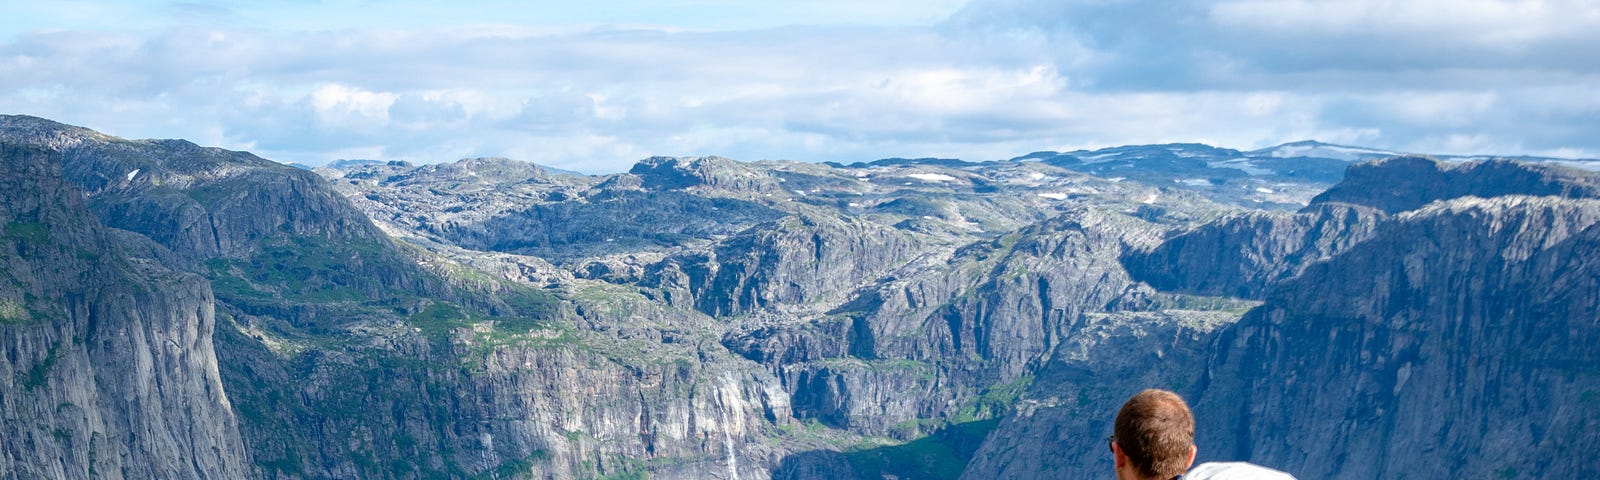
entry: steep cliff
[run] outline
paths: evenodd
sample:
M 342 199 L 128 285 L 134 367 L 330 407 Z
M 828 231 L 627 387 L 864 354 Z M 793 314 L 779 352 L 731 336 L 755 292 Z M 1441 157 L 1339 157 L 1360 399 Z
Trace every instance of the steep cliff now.
M 87 210 L 81 190 L 61 179 L 61 155 L 38 148 L 0 142 L 0 221 L 5 227 L 0 246 L 0 353 L 0 472 L 19 478 L 241 478 L 250 475 L 250 458 L 242 444 L 233 411 L 223 387 L 210 339 L 214 327 L 211 291 L 203 278 L 165 268 L 171 254 L 137 235 L 106 228 Z
M 1190 291 L 1249 294 L 1265 301 L 1232 325 L 1225 317 L 1210 330 L 1182 320 L 1160 336 L 1180 340 L 1158 345 L 1112 337 L 1088 349 L 1056 350 L 1054 362 L 1044 365 L 1015 415 L 1002 423 L 969 465 L 965 478 L 1104 475 L 1107 468 L 1102 438 L 1122 399 L 1143 387 L 1175 389 L 1195 405 L 1201 460 L 1245 460 L 1273 466 L 1307 478 L 1581 478 L 1597 470 L 1581 454 L 1596 446 L 1592 413 L 1600 387 L 1590 343 L 1599 335 L 1593 253 L 1600 245 L 1600 207 L 1589 188 L 1597 178 L 1590 172 L 1504 162 L 1451 165 L 1430 160 L 1400 159 L 1353 167 L 1351 178 L 1302 213 L 1228 218 L 1167 240 L 1162 246 L 1125 257 L 1135 278 Z M 1214 264 L 1226 274 L 1194 276 Z M 1427 171 L 1451 177 L 1447 183 L 1426 179 Z M 1392 216 L 1350 204 L 1371 206 L 1398 213 Z
M 1295 213 L 1273 212 L 1249 212 L 1196 227 L 1147 250 L 1133 250 L 1123 258 L 1124 265 L 1134 276 L 1158 289 L 1246 298 L 1260 298 L 1268 288 L 1285 279 L 1296 276 L 1317 261 L 1330 258 L 1369 238 L 1373 229 L 1388 215 L 1376 209 L 1352 204 L 1317 203 Z
M 1281 286 L 1266 302 L 1218 339 L 1196 406 L 1203 444 L 1219 458 L 1240 458 L 1283 468 L 1305 478 L 1584 478 L 1600 472 L 1584 453 L 1600 446 L 1594 413 L 1600 398 L 1600 358 L 1591 346 L 1600 339 L 1600 306 L 1595 296 L 1600 269 L 1593 254 L 1600 248 L 1600 202 L 1549 197 L 1508 196 L 1490 199 L 1460 198 L 1402 214 L 1361 245 Z

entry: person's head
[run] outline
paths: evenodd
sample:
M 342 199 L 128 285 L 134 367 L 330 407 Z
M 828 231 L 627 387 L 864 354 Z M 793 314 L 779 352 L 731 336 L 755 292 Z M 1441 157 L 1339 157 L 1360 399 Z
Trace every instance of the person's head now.
M 1183 399 L 1171 391 L 1148 389 L 1137 394 L 1124 403 L 1115 420 L 1113 441 L 1111 446 L 1116 462 L 1116 468 L 1119 478 L 1156 479 L 1166 480 L 1184 473 L 1193 462 L 1197 450 L 1193 442 L 1195 427 L 1193 416 Z

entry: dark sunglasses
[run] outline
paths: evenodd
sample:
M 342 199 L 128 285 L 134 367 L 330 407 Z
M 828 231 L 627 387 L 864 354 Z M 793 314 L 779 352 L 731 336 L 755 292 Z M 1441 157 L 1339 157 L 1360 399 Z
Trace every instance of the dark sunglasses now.
M 1108 450 L 1115 454 L 1115 448 L 1113 445 L 1116 441 L 1115 435 L 1109 435 L 1105 438 L 1108 444 Z

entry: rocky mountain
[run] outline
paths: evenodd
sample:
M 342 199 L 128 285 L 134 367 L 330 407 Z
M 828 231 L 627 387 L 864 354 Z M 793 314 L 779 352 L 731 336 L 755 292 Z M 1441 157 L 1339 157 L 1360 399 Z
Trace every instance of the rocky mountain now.
M 1103 475 L 1102 437 L 1119 402 L 1138 389 L 1161 385 L 1186 394 L 1202 420 L 1202 456 L 1255 461 L 1316 479 L 1454 475 L 1544 478 L 1591 473 L 1581 462 L 1542 462 L 1532 453 L 1500 453 L 1463 465 L 1423 465 L 1404 453 L 1432 448 L 1457 459 L 1523 442 L 1563 453 L 1592 446 L 1584 413 L 1595 384 L 1582 342 L 1593 336 L 1594 298 L 1585 252 L 1593 248 L 1595 175 L 1546 162 L 1446 162 L 1328 144 L 1300 143 L 1248 152 L 1185 143 L 1033 155 L 1010 160 L 890 159 L 844 165 L 654 156 L 625 173 L 592 177 L 494 157 L 431 165 L 356 160 L 310 171 L 178 140 L 127 140 L 28 116 L 0 116 L 8 195 L 0 330 L 5 340 L 0 476 L 184 478 L 1072 478 Z M 1460 409 L 1451 422 L 1418 423 L 1428 401 Z
M 251 456 L 243 444 L 233 406 L 225 393 L 211 339 L 215 326 L 212 294 L 203 277 L 167 268 L 171 255 L 144 237 L 107 227 L 92 215 L 80 191 L 63 180 L 60 153 L 30 146 L 0 143 L 0 221 L 5 226 L 0 242 L 0 372 L 0 473 L 12 478 L 241 478 L 252 470 Z

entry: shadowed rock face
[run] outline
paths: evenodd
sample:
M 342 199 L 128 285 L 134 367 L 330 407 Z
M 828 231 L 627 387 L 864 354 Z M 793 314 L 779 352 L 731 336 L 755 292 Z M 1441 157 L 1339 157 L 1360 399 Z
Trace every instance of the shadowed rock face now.
M 149 254 L 163 249 L 138 236 L 105 228 L 85 208 L 81 192 L 61 179 L 59 155 L 37 148 L 0 142 L 0 223 L 5 226 L 0 249 L 0 365 L 0 471 L 21 478 L 244 478 L 252 469 L 219 374 L 210 339 L 214 327 L 211 290 L 201 277 L 170 270 Z
M 1369 238 L 1373 230 L 1387 215 L 1375 209 L 1351 204 L 1317 204 L 1297 213 L 1253 212 L 1206 224 L 1177 236 L 1150 250 L 1134 251 L 1124 256 L 1123 262 L 1131 274 L 1157 289 L 1245 298 L 1260 298 L 1276 283 L 1298 275 L 1314 263 L 1330 258 Z
M 1600 202 L 1514 196 L 1489 199 L 1458 199 L 1410 212 L 1379 229 L 1372 239 L 1286 283 L 1217 342 L 1197 408 L 1204 443 L 1221 458 L 1236 457 L 1278 466 L 1307 478 L 1485 478 L 1581 478 L 1600 473 L 1600 467 L 1575 453 L 1599 447 L 1594 413 L 1600 394 L 1600 357 L 1591 346 L 1600 339 L 1600 308 L 1595 295 L 1600 268 L 1593 254 L 1600 249 Z M 1467 459 L 1459 462 L 1437 462 L 1437 458 Z

